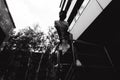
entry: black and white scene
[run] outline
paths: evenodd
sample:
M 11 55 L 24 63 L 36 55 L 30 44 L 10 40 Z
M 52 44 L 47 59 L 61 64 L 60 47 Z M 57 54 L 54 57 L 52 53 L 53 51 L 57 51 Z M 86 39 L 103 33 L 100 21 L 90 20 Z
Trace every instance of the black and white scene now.
M 116 75 L 117 79 L 113 78 L 113 75 L 120 72 L 120 55 L 119 57 L 120 49 L 120 31 L 118 22 L 119 20 L 119 13 L 120 7 L 116 3 L 117 7 L 112 5 L 113 1 L 111 0 L 0 0 L 0 80 L 119 80 Z

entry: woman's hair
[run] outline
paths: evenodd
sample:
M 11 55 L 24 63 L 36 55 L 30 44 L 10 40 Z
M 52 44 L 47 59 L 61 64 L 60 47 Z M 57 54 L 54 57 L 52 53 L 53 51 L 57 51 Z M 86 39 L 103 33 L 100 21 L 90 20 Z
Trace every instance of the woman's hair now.
M 66 11 L 60 11 L 59 14 L 60 20 L 62 20 L 63 21 L 66 17 Z

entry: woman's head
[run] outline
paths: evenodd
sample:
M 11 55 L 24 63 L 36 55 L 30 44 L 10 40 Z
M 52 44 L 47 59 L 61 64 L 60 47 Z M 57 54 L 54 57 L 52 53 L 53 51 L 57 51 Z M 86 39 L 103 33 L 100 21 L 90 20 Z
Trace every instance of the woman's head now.
M 60 11 L 59 16 L 61 21 L 65 21 L 64 20 L 66 17 L 66 12 L 64 11 Z

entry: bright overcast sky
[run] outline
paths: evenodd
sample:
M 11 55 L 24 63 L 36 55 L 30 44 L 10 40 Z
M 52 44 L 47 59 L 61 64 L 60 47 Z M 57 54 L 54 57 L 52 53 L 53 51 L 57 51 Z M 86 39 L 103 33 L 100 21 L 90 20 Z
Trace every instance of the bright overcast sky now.
M 30 25 L 36 24 L 38 23 L 42 28 L 47 29 L 48 26 L 52 26 L 54 25 L 54 21 L 59 19 L 59 14 L 58 16 L 60 9 L 59 7 L 60 3 L 61 0 L 7 0 L 7 3 L 9 7 L 10 11 L 15 23 L 17 29 L 22 28 L 28 26 L 32 26 Z

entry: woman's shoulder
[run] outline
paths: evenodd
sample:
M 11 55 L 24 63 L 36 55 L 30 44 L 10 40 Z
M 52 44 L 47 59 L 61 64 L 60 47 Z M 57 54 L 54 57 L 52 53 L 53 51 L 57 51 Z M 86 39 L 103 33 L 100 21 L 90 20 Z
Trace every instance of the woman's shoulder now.
M 56 19 L 55 24 L 60 24 L 69 25 L 67 21 L 61 21 L 57 20 Z

